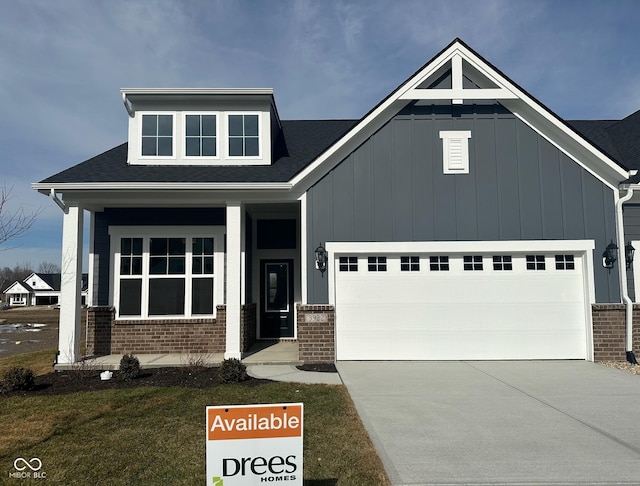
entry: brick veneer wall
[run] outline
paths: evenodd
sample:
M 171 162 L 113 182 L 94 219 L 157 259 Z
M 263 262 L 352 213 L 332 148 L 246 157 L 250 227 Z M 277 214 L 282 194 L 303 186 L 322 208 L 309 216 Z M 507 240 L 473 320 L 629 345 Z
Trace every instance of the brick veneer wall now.
M 242 306 L 241 313 L 241 351 L 244 352 L 249 350 L 257 340 L 257 318 L 256 320 L 257 305 L 254 303 Z
M 94 307 L 89 309 L 87 332 L 87 355 L 94 355 L 133 353 L 195 353 L 199 354 L 220 353 L 225 352 L 226 330 L 226 306 L 217 306 L 217 314 L 215 319 L 207 318 L 197 319 L 119 320 L 113 320 L 114 310 L 108 307 Z
M 115 311 L 113 307 L 105 306 L 97 306 L 87 308 L 86 350 L 87 356 L 98 356 L 111 354 L 111 328 Z
M 621 304 L 593 304 L 592 310 L 594 356 L 594 361 L 626 361 L 625 340 L 626 333 L 625 316 L 625 305 Z M 638 351 L 640 348 L 640 305 L 634 305 L 633 314 L 633 349 L 637 358 L 640 358 Z
M 297 331 L 299 350 L 299 359 L 306 363 L 331 363 L 335 362 L 335 311 L 333 306 L 325 305 L 297 305 Z

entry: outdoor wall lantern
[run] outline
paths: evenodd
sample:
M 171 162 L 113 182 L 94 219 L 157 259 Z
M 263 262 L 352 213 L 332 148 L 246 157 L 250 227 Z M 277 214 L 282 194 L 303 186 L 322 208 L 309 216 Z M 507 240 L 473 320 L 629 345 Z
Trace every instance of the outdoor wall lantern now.
M 326 270 L 327 260 L 327 253 L 321 242 L 315 250 L 315 263 L 316 269 L 320 271 L 322 276 Z
M 606 248 L 602 255 L 603 259 L 603 267 L 610 269 L 613 268 L 614 264 L 617 259 L 617 254 L 618 248 L 612 241 Z
M 631 245 L 631 242 L 627 242 L 625 246 L 625 251 L 626 269 L 630 269 L 634 259 L 635 248 Z

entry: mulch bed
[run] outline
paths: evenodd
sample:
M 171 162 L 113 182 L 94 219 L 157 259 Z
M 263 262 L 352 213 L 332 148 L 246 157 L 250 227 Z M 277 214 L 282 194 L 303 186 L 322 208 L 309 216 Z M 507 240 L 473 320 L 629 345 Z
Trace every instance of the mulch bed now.
M 118 371 L 114 371 L 112 379 L 103 381 L 100 377 L 101 370 L 80 370 L 53 372 L 35 377 L 35 388 L 28 391 L 15 391 L 0 393 L 1 396 L 57 395 L 85 391 L 134 388 L 144 386 L 173 387 L 202 388 L 211 388 L 223 384 L 218 375 L 218 368 L 195 368 L 177 367 L 168 368 L 142 369 L 139 377 L 129 380 L 123 380 L 120 376 Z M 253 387 L 270 381 L 270 380 L 250 378 L 237 384 L 241 386 Z
M 317 364 L 305 364 L 297 366 L 297 369 L 304 371 L 322 372 L 333 373 L 337 373 L 337 369 L 333 363 L 321 363 Z

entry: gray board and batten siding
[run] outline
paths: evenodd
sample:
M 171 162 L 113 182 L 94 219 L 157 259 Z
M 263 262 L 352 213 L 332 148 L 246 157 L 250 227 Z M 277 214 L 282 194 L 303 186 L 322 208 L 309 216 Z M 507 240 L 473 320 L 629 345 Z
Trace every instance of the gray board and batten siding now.
M 625 235 L 625 242 L 637 241 L 640 240 L 640 204 L 632 204 L 626 203 L 623 207 L 623 212 Z M 634 302 L 638 302 L 640 295 L 636 295 L 635 284 L 633 277 L 633 266 L 627 273 L 628 292 Z M 640 261 L 638 256 L 640 253 L 640 249 L 639 245 L 636 245 L 636 252 L 633 265 L 640 265 Z M 621 256 L 620 251 L 618 256 Z
M 619 285 L 616 271 L 602 268 L 601 255 L 605 247 L 615 236 L 614 192 L 502 106 L 497 104 L 472 106 L 426 106 L 408 105 L 307 191 L 307 241 L 313 243 L 363 241 L 482 241 L 586 239 L 595 241 L 594 262 L 596 302 L 619 302 Z M 470 130 L 469 150 L 470 174 L 443 174 L 441 130 Z M 309 251 L 306 263 L 308 267 L 308 303 L 319 304 L 328 302 L 328 280 L 315 270 L 313 256 Z
M 171 226 L 216 226 L 225 224 L 225 208 L 215 208 L 107 208 L 103 211 L 95 213 L 94 228 L 94 245 L 93 249 L 94 255 L 93 272 L 94 288 L 98 293 L 92 297 L 94 305 L 103 306 L 109 305 L 110 255 L 110 243 L 109 226 L 160 226 L 164 225 Z

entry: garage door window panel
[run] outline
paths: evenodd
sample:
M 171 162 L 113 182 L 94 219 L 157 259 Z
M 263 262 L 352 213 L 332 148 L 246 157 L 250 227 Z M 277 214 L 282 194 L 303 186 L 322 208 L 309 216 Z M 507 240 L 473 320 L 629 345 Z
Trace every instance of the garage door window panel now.
M 416 272 L 420 270 L 420 260 L 418 256 L 401 256 L 401 271 L 406 272 Z
M 450 271 L 449 257 L 447 256 L 430 256 L 430 271 Z
M 463 257 L 464 265 L 464 271 L 483 271 L 483 261 L 481 255 L 467 255 Z
M 354 256 L 348 257 L 339 257 L 339 271 L 344 272 L 358 272 L 358 258 Z
M 368 259 L 368 271 L 373 272 L 387 272 L 387 261 L 385 256 L 369 256 Z
M 555 255 L 555 262 L 556 270 L 574 270 L 575 268 L 574 255 Z
M 545 259 L 545 255 L 526 255 L 526 266 L 527 270 L 537 271 L 541 271 L 546 269 Z
M 493 255 L 493 269 L 496 271 L 509 271 L 513 270 L 513 266 L 512 257 L 509 255 Z

